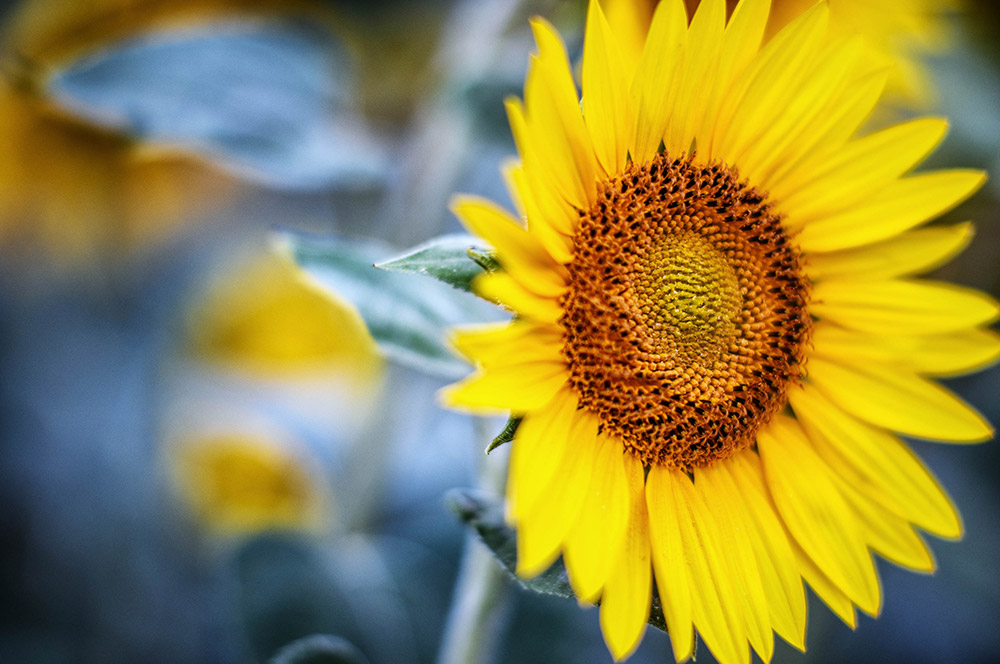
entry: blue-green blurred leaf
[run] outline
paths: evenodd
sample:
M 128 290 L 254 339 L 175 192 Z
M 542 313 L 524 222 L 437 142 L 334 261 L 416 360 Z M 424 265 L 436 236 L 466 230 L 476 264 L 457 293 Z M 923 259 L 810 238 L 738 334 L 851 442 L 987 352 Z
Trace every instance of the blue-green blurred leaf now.
M 499 562 L 522 587 L 535 592 L 567 598 L 575 598 L 566 570 L 561 559 L 540 575 L 530 579 L 524 579 L 516 576 L 516 532 L 505 522 L 502 503 L 489 495 L 471 489 L 454 489 L 447 494 L 446 501 L 450 509 L 464 522 L 475 529 L 480 538 L 493 553 Z M 652 625 L 663 631 L 667 630 L 659 598 L 654 596 L 648 621 Z
M 61 104 L 99 123 L 116 127 L 141 139 L 191 148 L 245 175 L 275 186 L 310 189 L 337 186 L 372 186 L 381 180 L 386 160 L 352 110 L 351 72 L 346 52 L 329 33 L 303 23 L 274 21 L 266 23 L 232 23 L 191 30 L 155 34 L 124 42 L 55 73 L 50 82 L 50 92 Z
M 402 256 L 377 264 L 376 267 L 395 272 L 420 274 L 432 277 L 461 290 L 472 292 L 471 284 L 473 279 L 484 271 L 484 267 L 474 257 L 489 257 L 489 251 L 477 245 L 478 240 L 472 236 L 458 234 L 441 236 L 408 251 Z
M 317 634 L 299 639 L 284 647 L 280 650 L 269 660 L 269 664 L 368 664 L 368 661 L 360 651 L 349 642 L 341 638 L 328 635 Z
M 284 238 L 288 243 L 296 261 L 319 285 L 352 302 L 357 308 L 379 346 L 389 357 L 421 371 L 448 378 L 456 378 L 468 373 L 470 368 L 450 350 L 445 341 L 447 330 L 456 325 L 498 319 L 497 309 L 470 294 L 459 291 L 443 283 L 421 278 L 417 275 L 396 273 L 375 268 L 374 263 L 390 252 L 380 245 L 312 235 L 285 233 Z

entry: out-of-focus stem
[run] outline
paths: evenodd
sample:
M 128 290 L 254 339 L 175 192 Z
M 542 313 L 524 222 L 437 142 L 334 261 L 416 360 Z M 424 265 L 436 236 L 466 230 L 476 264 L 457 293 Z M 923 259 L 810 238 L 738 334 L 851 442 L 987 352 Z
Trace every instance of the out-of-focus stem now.
M 437 56 L 437 68 L 441 71 L 440 88 L 419 111 L 414 130 L 403 152 L 403 180 L 389 199 L 385 219 L 397 219 L 392 234 L 395 243 L 405 246 L 422 241 L 440 232 L 447 215 L 447 200 L 454 192 L 455 180 L 465 167 L 474 118 L 466 106 L 454 97 L 456 91 L 485 77 L 495 64 L 503 42 L 503 34 L 519 11 L 522 2 L 507 0 L 467 0 L 457 5 L 445 30 Z
M 470 533 L 467 537 L 463 558 L 438 658 L 437 664 L 487 664 L 495 659 L 496 645 L 505 621 L 506 601 L 510 580 L 488 549 L 474 534 Z M 478 489 L 497 494 L 502 494 L 505 480 L 505 464 L 499 453 L 482 459 L 478 471 Z M 481 450 L 492 438 L 485 420 L 477 419 L 476 427 Z

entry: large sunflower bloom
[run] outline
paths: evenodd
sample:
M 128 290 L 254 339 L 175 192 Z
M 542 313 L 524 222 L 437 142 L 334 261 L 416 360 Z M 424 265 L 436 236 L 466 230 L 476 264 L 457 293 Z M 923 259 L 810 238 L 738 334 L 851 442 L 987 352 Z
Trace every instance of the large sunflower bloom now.
M 907 174 L 944 137 L 945 120 L 922 118 L 861 138 L 852 137 L 880 97 L 886 75 L 872 72 L 858 40 L 829 40 L 826 3 L 814 6 L 761 47 L 769 10 L 767 0 L 744 0 L 727 21 L 724 0 L 703 1 L 689 25 L 682 0 L 660 2 L 642 53 L 630 66 L 596 1 L 590 4 L 583 53 L 581 102 L 561 40 L 546 22 L 533 21 L 538 54 L 531 58 L 523 102 L 511 99 L 507 108 L 520 159 L 506 170 L 511 192 L 527 225 L 490 202 L 465 196 L 454 207 L 468 228 L 492 244 L 504 269 L 478 278 L 477 291 L 517 312 L 513 323 L 456 331 L 454 346 L 477 364 L 478 372 L 442 393 L 446 404 L 479 413 L 511 412 L 523 418 L 511 448 L 507 515 L 518 531 L 518 574 L 535 576 L 562 554 L 574 590 L 583 601 L 599 601 L 604 638 L 616 659 L 630 654 L 643 635 L 655 583 L 678 662 L 692 655 L 695 628 L 722 664 L 748 661 L 748 642 L 766 662 L 773 651 L 773 631 L 801 649 L 805 627 L 804 578 L 841 619 L 854 626 L 856 607 L 874 616 L 880 610 L 880 586 L 871 550 L 908 569 L 930 571 L 935 561 L 917 529 L 956 539 L 963 529 L 949 497 L 897 434 L 955 442 L 982 441 L 993 434 L 983 417 L 927 377 L 959 373 L 989 364 L 1000 352 L 997 336 L 983 327 L 998 315 L 997 303 L 977 291 L 908 277 L 951 258 L 970 238 L 968 224 L 912 230 L 966 198 L 985 180 L 981 172 L 958 170 Z

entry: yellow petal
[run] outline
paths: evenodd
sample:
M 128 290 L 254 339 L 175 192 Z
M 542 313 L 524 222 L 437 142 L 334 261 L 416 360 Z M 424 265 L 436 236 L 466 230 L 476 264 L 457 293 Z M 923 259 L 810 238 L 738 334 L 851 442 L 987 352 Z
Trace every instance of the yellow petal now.
M 452 210 L 470 232 L 484 239 L 498 252 L 499 261 L 518 282 L 528 290 L 545 297 L 557 297 L 566 291 L 567 272 L 563 266 L 555 262 L 538 241 L 528 232 L 524 230 L 510 214 L 491 201 L 479 197 L 464 195 L 453 198 L 451 205 Z
M 669 122 L 672 99 L 678 86 L 662 84 L 684 74 L 680 68 L 682 61 L 682 50 L 687 28 L 687 18 L 682 0 L 662 0 L 656 7 L 646 43 L 633 83 L 632 92 L 636 106 L 636 126 L 632 157 L 634 162 L 643 164 L 656 154 Z
M 791 545 L 802 577 L 814 591 L 840 619 L 852 629 L 856 627 L 857 618 L 854 605 L 850 598 L 835 584 L 823 572 L 809 556 L 793 539 Z
M 508 188 L 516 205 L 522 208 L 528 229 L 556 262 L 566 264 L 572 260 L 573 239 L 557 229 L 563 228 L 567 229 L 572 227 L 573 220 L 568 218 L 561 222 L 555 221 L 546 215 L 539 206 L 531 184 L 528 180 L 523 166 L 518 162 L 509 162 L 503 172 L 508 184 Z M 570 208 L 566 207 L 563 212 L 570 215 Z M 560 214 L 558 209 L 554 214 Z
M 744 91 L 733 91 L 720 113 L 732 118 L 724 134 L 720 135 L 715 154 L 741 156 L 747 148 L 752 145 L 761 132 L 761 128 L 773 125 L 793 96 L 812 67 L 824 42 L 829 12 L 824 2 L 806 12 L 769 42 L 757 57 L 749 71 L 744 76 Z
M 834 359 L 841 357 L 854 357 L 886 364 L 894 364 L 922 374 L 941 376 L 955 375 L 982 368 L 995 362 L 1000 356 L 1000 335 L 988 329 L 965 329 L 950 333 L 927 335 L 885 335 L 847 329 L 827 321 L 818 321 L 814 326 L 812 341 L 818 355 Z
M 542 163 L 547 169 L 557 189 L 567 201 L 578 207 L 587 207 L 596 200 L 595 174 L 596 162 L 592 146 L 580 111 L 579 100 L 570 73 L 568 60 L 560 38 L 547 23 L 540 19 L 535 19 L 532 24 L 540 55 L 531 57 L 524 89 L 527 127 L 534 146 L 544 157 Z
M 952 332 L 988 323 L 996 319 L 1000 313 L 1000 304 L 986 294 L 976 290 L 942 282 L 897 279 L 859 283 L 851 280 L 828 280 L 815 284 L 812 294 L 811 313 L 821 319 L 827 319 L 849 328 L 884 335 L 931 334 Z
M 909 171 L 926 157 L 943 139 L 947 131 L 947 120 L 929 117 L 909 121 L 849 142 L 830 154 L 813 155 L 805 160 L 796 171 L 797 188 L 791 189 L 780 183 L 772 194 L 781 199 L 784 209 L 796 219 L 811 219 L 817 214 L 840 210 L 853 206 Z
M 490 300 L 498 303 L 526 318 L 546 323 L 557 324 L 563 313 L 556 299 L 538 295 L 524 288 L 520 283 L 505 272 L 489 272 L 476 277 L 473 283 L 473 290 L 484 299 Z
M 623 659 L 633 652 L 638 645 L 644 633 L 649 614 L 652 589 L 652 573 L 650 556 L 649 521 L 643 493 L 644 471 L 641 463 L 628 453 L 624 457 L 628 487 L 630 510 L 625 537 L 619 541 L 618 554 L 607 579 L 601 601 L 600 620 L 603 635 L 611 653 L 616 661 Z
M 678 521 L 691 583 L 692 609 L 695 625 L 709 648 L 720 664 L 738 664 L 749 660 L 744 622 L 739 613 L 741 609 L 736 582 L 726 557 L 728 553 L 722 547 L 715 518 L 685 474 L 674 472 L 661 473 L 661 480 L 671 485 L 674 504 L 680 512 Z
M 993 436 L 992 428 L 981 415 L 950 392 L 937 384 L 905 370 L 870 363 L 862 367 L 845 358 L 837 358 L 837 363 L 815 356 L 808 361 L 808 381 L 840 407 L 861 419 L 897 432 L 921 438 L 954 442 L 981 442 Z
M 886 81 L 886 71 L 878 71 L 863 76 L 847 86 L 842 97 L 826 115 L 818 118 L 814 127 L 812 140 L 802 146 L 789 146 L 783 164 L 776 164 L 765 180 L 758 185 L 770 193 L 778 210 L 787 216 L 785 220 L 795 224 L 794 215 L 782 206 L 783 199 L 808 182 L 809 171 L 804 164 L 833 159 L 839 154 L 848 138 L 853 135 L 869 115 L 882 95 Z
M 957 538 L 962 534 L 961 520 L 951 500 L 933 476 L 910 448 L 893 435 L 881 429 L 867 425 L 845 413 L 816 390 L 808 388 L 789 391 L 789 401 L 818 453 L 835 472 L 887 508 L 924 529 L 942 537 Z
M 770 618 L 776 632 L 795 647 L 805 650 L 806 605 L 805 595 L 795 558 L 787 536 L 764 484 L 758 456 L 750 450 L 734 455 L 729 463 L 719 464 L 739 499 L 746 508 L 751 520 L 749 530 L 751 543 L 755 550 L 758 567 L 769 603 Z
M 577 415 L 578 400 L 571 389 L 563 389 L 545 406 L 524 416 L 511 445 L 507 490 L 507 520 L 516 524 L 521 514 L 528 513 L 548 488 L 570 448 L 570 433 Z
M 625 472 L 622 446 L 620 441 L 601 435 L 598 441 L 598 449 L 593 478 L 586 494 L 582 510 L 567 538 L 564 553 L 564 560 L 574 592 L 582 602 L 596 602 L 614 563 L 626 533 L 630 507 L 630 490 Z
M 856 491 L 848 484 L 840 482 L 842 494 L 851 506 L 862 529 L 864 539 L 870 548 L 892 562 L 910 570 L 922 572 L 933 572 L 935 568 L 934 558 L 923 539 L 916 533 L 906 520 L 886 510 L 877 503 L 870 500 Z
M 672 109 L 667 113 L 671 121 L 666 128 L 664 143 L 668 154 L 677 155 L 690 152 L 697 127 L 706 113 L 707 100 L 704 89 L 707 81 L 712 81 L 716 72 L 719 55 L 718 45 L 722 42 L 725 26 L 725 2 L 721 0 L 703 0 L 693 15 L 684 43 L 683 60 L 671 85 L 676 87 L 676 93 L 672 99 Z
M 523 577 L 533 577 L 545 570 L 555 561 L 568 532 L 579 514 L 591 482 L 597 456 L 597 420 L 593 417 L 578 416 L 573 421 L 568 440 L 558 442 L 572 446 L 572 453 L 564 454 L 560 465 L 540 500 L 536 501 L 531 509 L 519 513 L 517 528 L 517 574 Z
M 558 327 L 521 320 L 510 322 L 502 322 L 454 328 L 450 332 L 449 342 L 460 354 L 484 367 L 497 367 L 513 363 L 534 362 L 542 362 L 559 357 L 564 335 Z
M 985 175 L 980 171 L 957 169 L 919 174 L 896 180 L 880 191 L 869 196 L 864 203 L 834 214 L 818 213 L 813 219 L 799 215 L 790 216 L 788 222 L 793 228 L 802 227 L 796 241 L 805 252 L 830 251 L 858 246 L 885 239 L 916 226 L 945 212 L 970 196 L 985 182 Z
M 694 133 L 698 148 L 710 159 L 721 156 L 714 153 L 713 138 L 722 132 L 730 118 L 721 116 L 720 108 L 732 92 L 735 82 L 753 61 L 758 52 L 766 24 L 770 0 L 745 0 L 736 6 L 725 29 L 724 36 L 719 49 L 718 63 L 707 88 L 701 92 L 706 99 L 704 109 L 700 114 L 700 128 Z
M 585 202 L 592 204 L 596 199 L 595 177 L 597 166 L 593 147 L 580 108 L 579 98 L 572 76 L 569 59 L 562 41 L 552 26 L 541 18 L 534 18 L 531 23 L 533 32 L 539 51 L 540 70 L 539 75 L 550 97 L 547 101 L 557 115 L 562 130 L 566 135 L 572 155 L 572 164 L 577 168 L 577 177 L 582 187 L 585 198 L 580 201 L 581 207 Z
M 833 278 L 843 280 L 882 280 L 931 270 L 945 263 L 967 247 L 974 234 L 972 223 L 967 222 L 948 226 L 934 226 L 906 232 L 891 239 L 857 248 L 825 253 L 810 254 L 806 259 L 808 273 L 814 281 Z
M 624 63 L 629 72 L 636 71 L 652 20 L 654 10 L 656 3 L 642 0 L 603 0 L 602 5 L 612 32 L 617 39 Z
M 767 121 L 756 137 L 734 161 L 742 173 L 753 182 L 768 182 L 772 172 L 790 158 L 790 152 L 796 154 L 815 142 L 816 136 L 813 130 L 819 119 L 827 117 L 841 102 L 844 89 L 857 78 L 857 65 L 863 53 L 863 44 L 859 37 L 840 44 L 830 53 L 820 55 L 816 67 L 807 72 L 775 110 L 775 115 Z
M 874 615 L 878 612 L 880 603 L 879 581 L 856 519 L 829 475 L 829 470 L 813 450 L 797 423 L 786 416 L 778 416 L 758 436 L 758 446 L 767 484 L 782 519 L 797 542 L 835 584 L 865 611 Z
M 483 415 L 500 415 L 510 412 L 518 414 L 529 412 L 546 405 L 566 382 L 568 375 L 564 362 L 555 358 L 551 361 L 512 364 L 476 373 L 441 390 L 438 395 L 445 406 Z
M 529 213 L 528 226 L 545 224 L 566 235 L 572 235 L 576 212 L 572 205 L 561 195 L 545 161 L 544 152 L 535 144 L 527 121 L 524 107 L 520 100 L 510 97 L 504 101 L 513 138 L 523 165 L 526 187 L 521 191 L 525 202 L 533 202 L 540 213 L 533 218 Z
M 900 343 L 912 369 L 919 372 L 937 376 L 952 376 L 979 370 L 995 363 L 1000 359 L 1000 336 L 995 331 L 987 329 L 970 329 L 944 335 L 929 335 L 899 339 Z
M 582 81 L 584 116 L 598 160 L 607 175 L 614 175 L 623 172 L 632 140 L 631 132 L 634 126 L 629 91 L 631 80 L 625 69 L 618 46 L 597 0 L 590 0 L 588 12 L 582 66 Z
M 687 517 L 686 510 L 677 504 L 672 489 L 672 479 L 666 475 L 676 472 L 660 466 L 651 466 L 646 482 L 646 499 L 649 513 L 652 556 L 658 590 L 676 661 L 682 662 L 693 654 L 693 644 L 691 579 L 685 557 L 679 520 Z
M 717 521 L 721 545 L 726 554 L 741 604 L 740 608 L 749 641 L 764 662 L 769 662 L 773 652 L 773 634 L 770 622 L 769 600 L 765 593 L 762 576 L 751 541 L 755 528 L 743 504 L 743 499 L 731 484 L 727 473 L 717 464 L 709 469 L 696 468 L 694 488 L 702 497 L 709 511 Z

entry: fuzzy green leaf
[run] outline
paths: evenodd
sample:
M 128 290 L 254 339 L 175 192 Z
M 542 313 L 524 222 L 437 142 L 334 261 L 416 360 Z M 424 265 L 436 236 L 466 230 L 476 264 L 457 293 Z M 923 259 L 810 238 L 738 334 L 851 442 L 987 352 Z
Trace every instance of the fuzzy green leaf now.
M 404 255 L 375 265 L 379 268 L 395 272 L 423 274 L 434 278 L 463 291 L 472 292 L 471 286 L 473 279 L 487 269 L 480 261 L 484 257 L 489 257 L 489 251 L 476 246 L 476 239 L 468 235 L 444 235 L 410 250 Z
M 286 231 L 279 237 L 295 260 L 320 290 L 349 301 L 356 307 L 381 350 L 392 359 L 423 372 L 451 379 L 469 373 L 470 367 L 455 355 L 445 342 L 448 329 L 455 325 L 497 320 L 500 314 L 490 305 L 470 294 L 459 291 L 442 283 L 375 268 L 374 263 L 392 251 L 383 245 L 370 241 L 349 240 L 332 236 L 322 236 Z M 473 261 L 465 260 L 478 270 Z
M 567 573 L 561 559 L 541 574 L 531 579 L 523 579 L 515 575 L 516 563 L 516 533 L 504 520 L 502 503 L 495 498 L 476 490 L 466 489 L 454 489 L 446 495 L 446 501 L 451 510 L 465 523 L 475 529 L 480 538 L 491 551 L 499 562 L 522 587 L 535 592 L 567 598 L 575 598 Z M 648 623 L 663 631 L 667 631 L 660 601 L 654 592 Z

